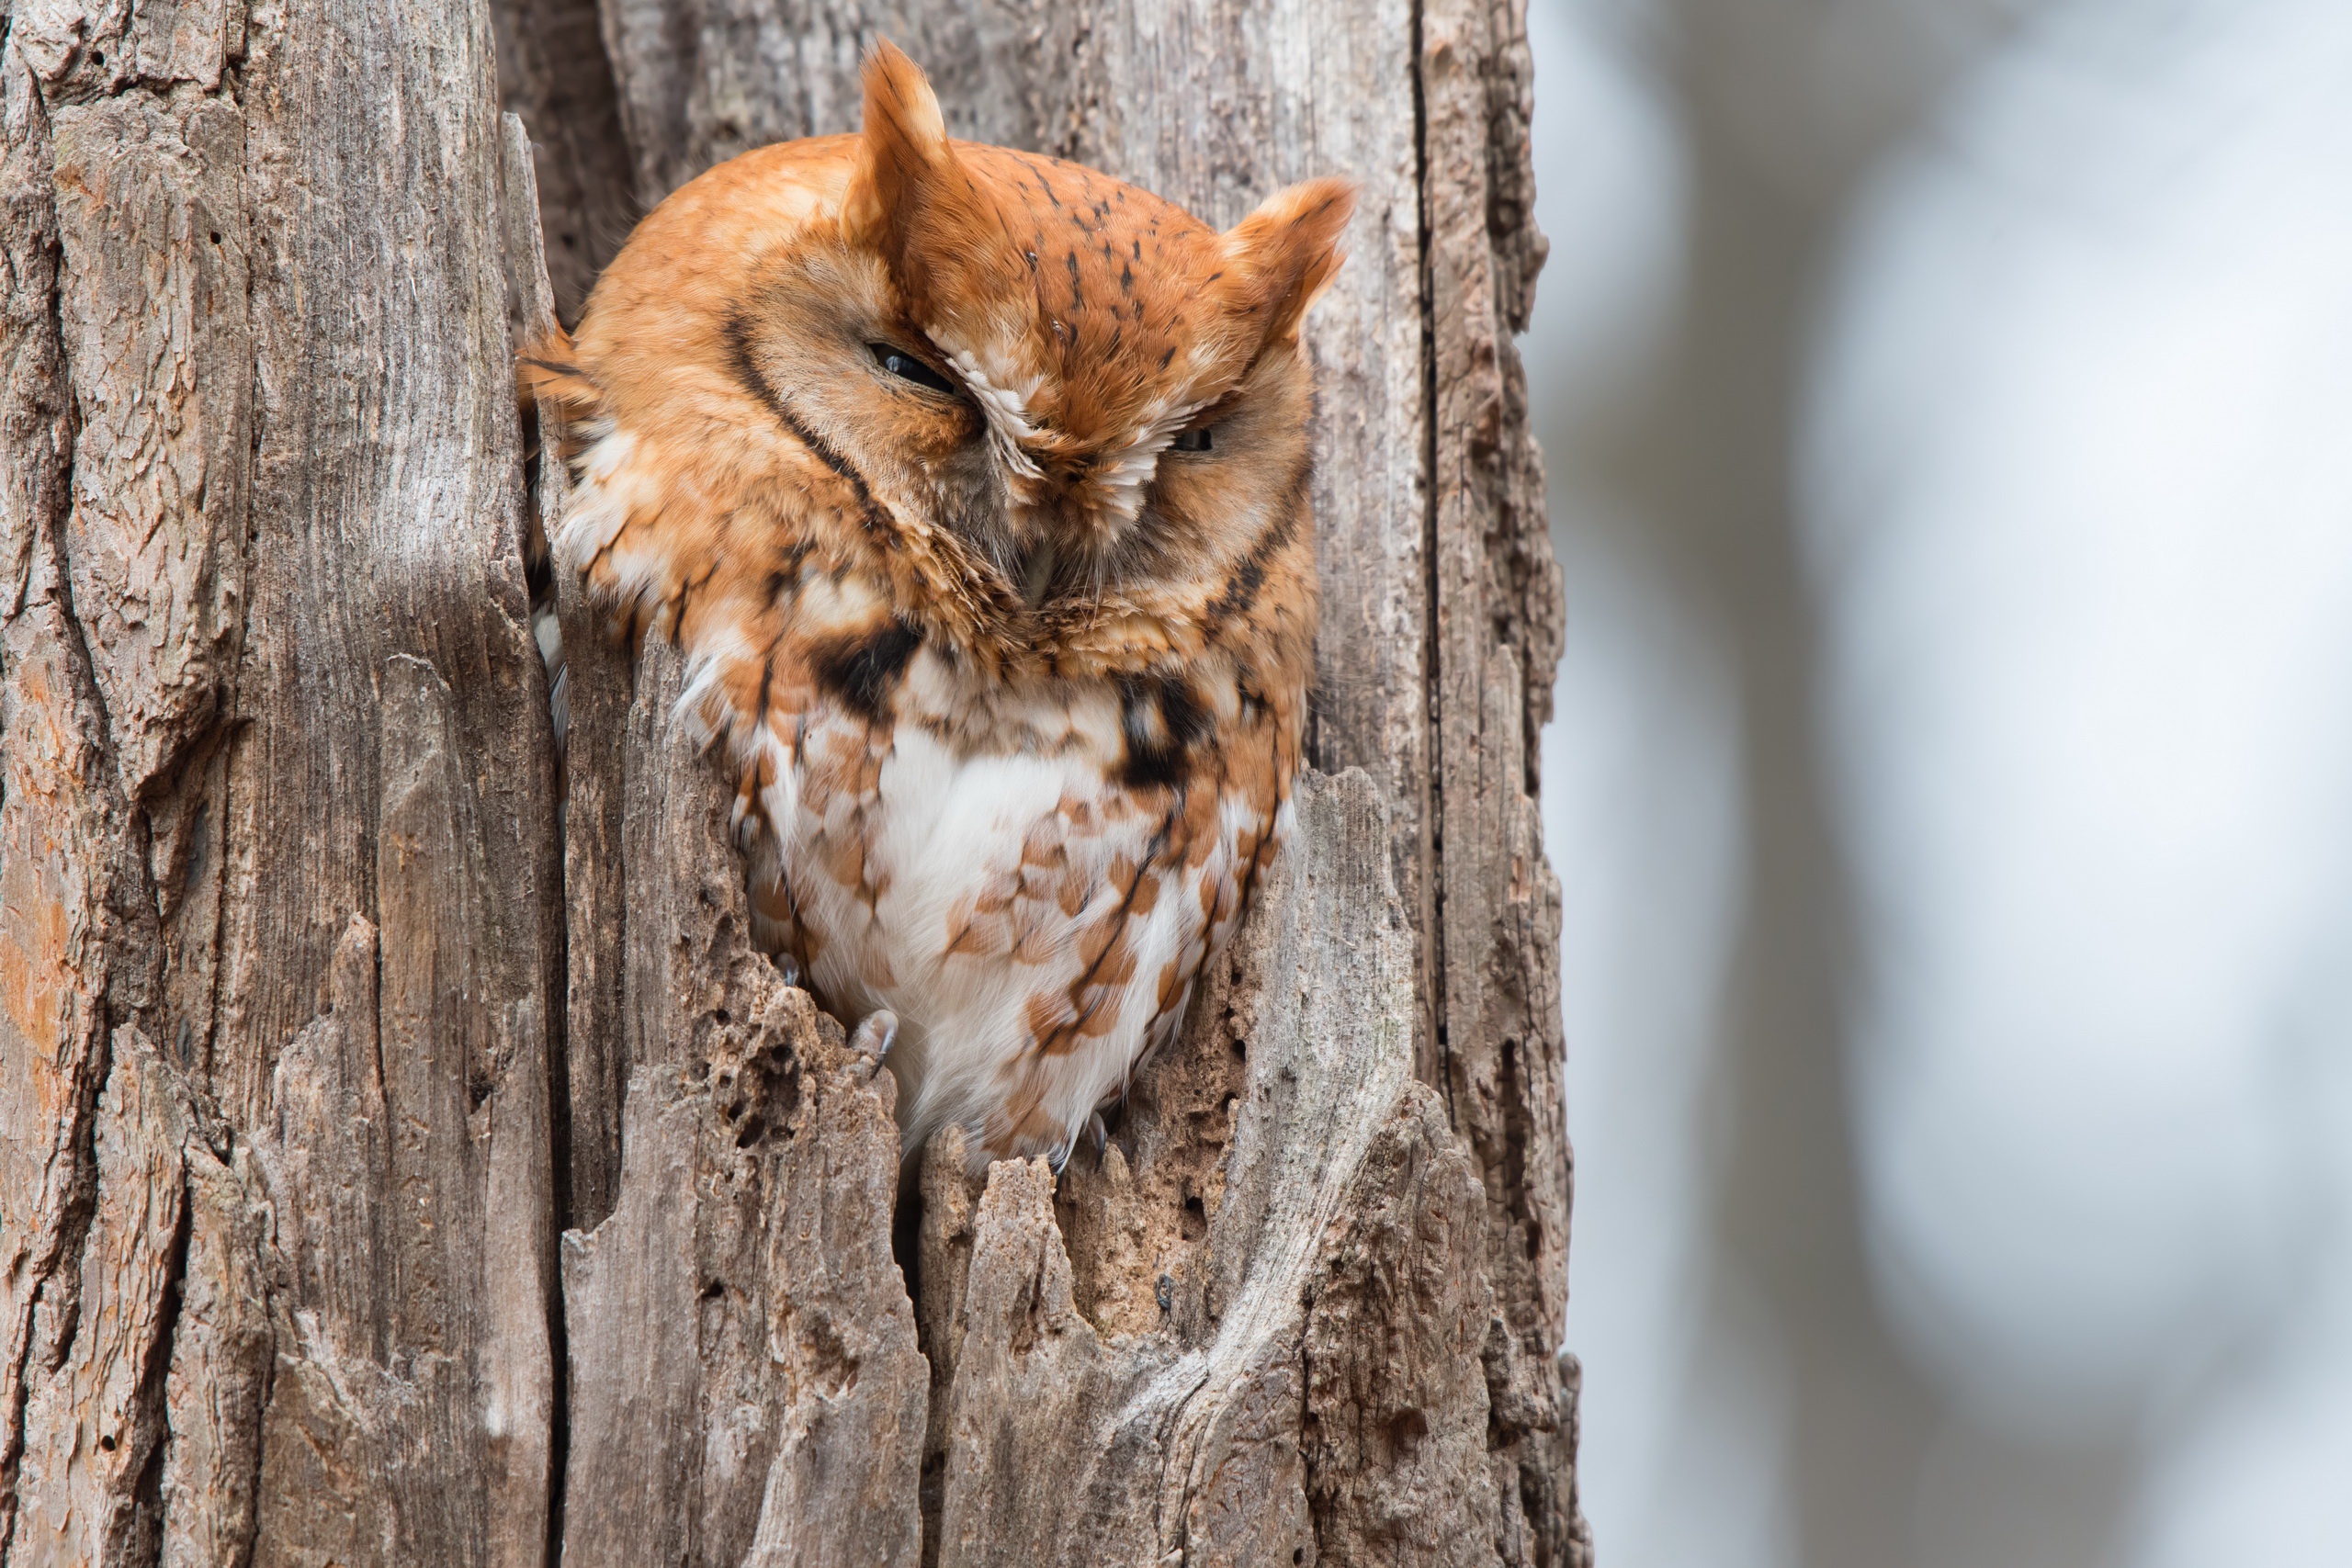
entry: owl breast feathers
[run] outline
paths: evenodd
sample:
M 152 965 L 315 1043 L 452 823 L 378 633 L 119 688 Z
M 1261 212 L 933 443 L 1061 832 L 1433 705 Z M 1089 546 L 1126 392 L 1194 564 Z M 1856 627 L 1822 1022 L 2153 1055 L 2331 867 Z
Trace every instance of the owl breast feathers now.
M 523 384 L 560 418 L 575 479 L 554 547 L 631 629 L 672 635 L 691 660 L 684 708 L 718 738 L 738 780 L 760 932 L 838 1017 L 896 1013 L 904 1147 L 952 1120 L 968 1132 L 976 1159 L 1067 1152 L 1095 1110 L 1118 1099 L 1138 1058 L 1174 1032 L 1203 962 L 1229 935 L 1288 822 L 1317 616 L 1303 312 L 1334 270 L 1352 194 L 1329 179 L 1291 186 L 1224 234 L 1143 191 L 1064 162 L 950 140 L 922 73 L 886 44 L 867 62 L 863 131 L 766 147 L 705 173 L 651 212 L 597 284 L 577 333 L 526 354 Z

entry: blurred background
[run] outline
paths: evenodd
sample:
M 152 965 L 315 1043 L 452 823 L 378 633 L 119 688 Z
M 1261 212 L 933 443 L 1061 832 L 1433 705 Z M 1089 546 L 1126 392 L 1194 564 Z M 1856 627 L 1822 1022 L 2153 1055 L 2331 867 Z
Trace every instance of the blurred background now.
M 1549 848 L 1565 886 L 1564 988 L 1577 1182 L 1568 1341 L 1586 1364 L 1583 1487 L 1602 1568 L 2295 1568 L 2352 1564 L 2352 5 L 2334 0 L 1531 0 L 1540 219 L 1554 245 L 1526 351 L 1570 614 L 1543 772 Z

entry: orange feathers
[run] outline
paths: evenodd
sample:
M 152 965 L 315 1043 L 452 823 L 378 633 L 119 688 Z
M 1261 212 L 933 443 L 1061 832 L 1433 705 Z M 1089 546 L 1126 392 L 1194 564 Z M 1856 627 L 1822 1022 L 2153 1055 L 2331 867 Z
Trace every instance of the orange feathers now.
M 1317 611 L 1307 432 L 1312 397 L 1299 321 L 1334 272 L 1353 198 L 1336 179 L 1292 186 L 1223 235 L 1170 202 L 1074 164 L 951 140 L 927 81 L 887 43 L 868 59 L 864 130 L 755 151 L 701 175 L 649 215 L 594 289 L 574 340 L 535 345 L 518 367 L 518 389 L 563 406 L 576 479 L 554 548 L 618 613 L 664 625 L 693 658 L 690 704 L 723 739 L 756 824 L 754 896 L 771 941 L 836 1013 L 896 1012 L 909 1147 L 943 1120 L 961 1122 L 987 1154 L 1062 1152 L 1096 1107 L 1117 1098 L 1138 1055 L 1173 1032 L 1198 965 L 1231 929 L 1281 832 L 1300 748 Z

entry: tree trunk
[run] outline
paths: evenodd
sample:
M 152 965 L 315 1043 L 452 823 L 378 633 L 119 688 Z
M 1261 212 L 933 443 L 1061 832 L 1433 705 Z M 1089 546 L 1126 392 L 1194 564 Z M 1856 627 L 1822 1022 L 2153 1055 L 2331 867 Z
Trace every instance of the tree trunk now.
M 1555 889 L 1537 840 L 1533 766 L 1559 612 L 1514 353 L 1542 246 L 1528 225 L 1526 54 L 1515 0 L 1029 5 L 917 0 L 871 17 L 843 0 L 503 0 L 443 11 L 365 0 L 15 1 L 0 58 L 0 523 L 9 579 L 0 653 L 0 1561 L 9 1564 L 1589 1562 L 1573 1483 L 1574 1383 L 1558 1364 L 1569 1182 L 1560 1094 Z M 857 57 L 880 31 L 929 67 L 956 132 L 1083 160 L 1229 223 L 1284 180 L 1345 172 L 1364 190 L 1349 265 L 1315 315 L 1325 632 L 1298 835 L 1099 1159 L 1000 1165 L 967 1183 L 957 1149 L 928 1153 L 918 1202 L 898 1204 L 893 1081 L 751 946 L 725 790 L 670 720 L 679 671 L 658 643 L 632 665 L 563 588 L 571 742 L 559 755 L 524 584 L 529 512 L 508 369 L 516 327 L 573 311 L 633 213 L 735 150 L 855 123 Z

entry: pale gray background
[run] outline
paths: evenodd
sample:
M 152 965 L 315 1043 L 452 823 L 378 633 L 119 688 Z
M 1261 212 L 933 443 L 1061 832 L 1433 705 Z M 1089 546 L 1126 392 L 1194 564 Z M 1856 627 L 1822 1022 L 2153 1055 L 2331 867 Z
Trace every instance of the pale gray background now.
M 1577 1191 L 1568 1341 L 1587 1364 L 1584 1494 L 1604 1568 L 2344 1568 L 2352 1548 L 2352 4 L 2327 0 L 1533 0 L 1540 215 L 1555 246 L 1527 349 L 1570 612 L 1544 777 L 1550 849 L 1566 887 L 1565 990 Z

